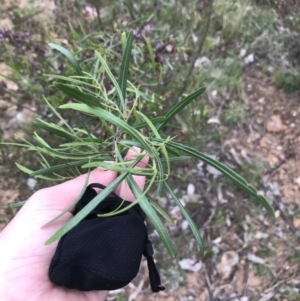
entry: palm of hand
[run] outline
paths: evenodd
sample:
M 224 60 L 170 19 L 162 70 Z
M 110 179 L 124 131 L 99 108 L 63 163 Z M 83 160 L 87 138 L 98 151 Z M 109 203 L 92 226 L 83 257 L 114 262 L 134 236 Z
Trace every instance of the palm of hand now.
M 68 213 L 52 225 L 41 229 L 43 225 L 54 218 L 60 213 L 56 210 L 39 210 L 39 208 L 34 208 L 34 204 L 27 204 L 33 206 L 23 207 L 29 212 L 23 212 L 23 214 L 18 220 L 18 225 L 23 225 L 15 230 L 11 231 L 7 231 L 1 234 L 0 243 L 2 239 L 8 242 L 0 251 L 4 264 L 1 268 L 5 279 L 0 280 L 5 288 L 5 297 L 0 300 L 28 300 L 32 301 L 51 300 L 55 301 L 66 300 L 83 301 L 104 300 L 108 293 L 102 291 L 82 292 L 61 287 L 55 286 L 49 279 L 48 274 L 49 264 L 54 254 L 57 244 L 57 242 L 47 246 L 43 245 L 45 241 L 68 220 L 72 217 L 72 213 Z M 15 236 L 6 240 L 6 232 L 12 233 Z M 8 226 L 16 226 L 12 224 Z M 20 291 L 20 296 L 17 295 Z M 5 283 L 14 285 L 7 285 Z M 5 229 L 10 230 L 10 228 Z

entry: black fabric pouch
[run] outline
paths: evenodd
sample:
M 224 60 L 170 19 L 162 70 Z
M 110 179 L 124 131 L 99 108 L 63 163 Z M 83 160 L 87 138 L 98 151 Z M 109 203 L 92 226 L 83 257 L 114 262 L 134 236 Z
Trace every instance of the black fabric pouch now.
M 83 291 L 100 290 L 113 290 L 121 288 L 130 283 L 137 274 L 140 266 L 142 255 L 147 257 L 149 272 L 150 284 L 153 292 L 157 292 L 165 289 L 160 283 L 160 278 L 153 260 L 153 251 L 151 243 L 148 238 L 148 231 L 144 223 L 145 215 L 139 205 L 134 206 L 123 213 L 114 216 L 106 217 L 98 217 L 97 215 L 114 211 L 119 208 L 124 208 L 132 203 L 127 201 L 123 201 L 120 197 L 113 193 L 104 200 L 87 216 L 76 226 L 60 239 L 55 253 L 49 268 L 49 278 L 54 284 Z M 98 194 L 93 188 L 106 188 L 101 184 L 90 184 L 87 188 L 84 194 L 76 206 L 75 215 Z

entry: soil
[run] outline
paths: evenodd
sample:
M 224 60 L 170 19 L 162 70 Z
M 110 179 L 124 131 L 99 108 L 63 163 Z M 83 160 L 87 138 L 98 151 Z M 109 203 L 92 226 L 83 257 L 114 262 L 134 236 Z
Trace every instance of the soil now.
M 227 164 L 237 168 L 255 158 L 265 166 L 260 183 L 261 189 L 272 203 L 276 211 L 277 220 L 273 220 L 258 210 L 249 213 L 249 205 L 248 201 L 241 203 L 242 196 L 238 193 L 229 194 L 223 186 L 221 196 L 215 196 L 212 200 L 219 198 L 215 204 L 211 204 L 210 209 L 201 213 L 202 218 L 206 211 L 206 220 L 200 228 L 205 228 L 205 236 L 207 248 L 215 249 L 216 254 L 209 258 L 202 261 L 202 268 L 195 273 L 191 267 L 185 274 L 184 280 L 174 289 L 167 288 L 166 292 L 155 294 L 148 293 L 150 289 L 139 292 L 141 283 L 146 282 L 147 276 L 145 271 L 139 283 L 126 290 L 128 296 L 137 294 L 136 300 L 175 300 L 199 300 L 203 301 L 218 300 L 295 300 L 300 290 L 300 275 L 299 256 L 295 258 L 295 252 L 300 249 L 300 151 L 300 109 L 299 105 L 300 93 L 286 94 L 269 81 L 266 75 L 257 68 L 249 68 L 246 73 L 247 99 L 247 107 L 248 117 L 244 127 L 239 127 L 231 130 L 223 142 L 223 150 L 230 150 Z M 213 214 L 220 209 L 227 214 L 230 220 L 215 229 Z M 203 191 L 203 183 L 189 179 L 195 186 L 195 191 Z M 233 214 L 237 207 L 240 214 L 246 213 L 241 219 L 235 219 Z M 225 259 L 229 251 L 230 259 Z M 237 262 L 232 264 L 233 256 Z M 175 269 L 170 264 L 169 269 Z M 264 251 L 268 247 L 270 252 Z M 193 257 L 191 251 L 188 256 Z M 228 200 L 224 202 L 225 195 Z

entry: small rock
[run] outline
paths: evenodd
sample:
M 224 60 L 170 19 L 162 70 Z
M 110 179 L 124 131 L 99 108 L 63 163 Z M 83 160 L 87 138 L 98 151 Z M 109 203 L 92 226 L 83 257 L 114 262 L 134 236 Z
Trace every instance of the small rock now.
M 186 258 L 188 259 L 184 259 L 180 261 L 179 260 L 179 264 L 181 268 L 181 269 L 194 272 L 198 272 L 201 268 L 202 266 L 202 262 L 197 262 L 196 264 L 196 261 L 192 259 Z
M 185 231 L 188 227 L 189 225 L 187 221 L 185 220 L 184 220 L 181 225 L 182 230 Z
M 222 173 L 213 167 L 209 165 L 208 167 L 207 165 L 207 169 L 208 173 L 212 175 L 214 179 L 215 179 L 221 175 L 222 175 Z
M 252 54 L 248 55 L 247 57 L 245 57 L 244 61 L 246 65 L 254 62 L 254 54 Z
M 220 124 L 220 120 L 216 117 L 211 117 L 213 118 L 209 118 L 207 121 L 207 124 L 211 124 L 215 123 L 216 124 Z
M 233 251 L 228 251 L 222 254 L 221 261 L 216 267 L 218 273 L 223 280 L 228 279 L 232 273 L 234 267 L 238 264 L 239 260 L 239 257 L 237 253 Z
M 245 48 L 242 48 L 240 51 L 240 57 L 244 57 L 247 51 Z
M 211 96 L 215 99 L 216 98 L 218 94 L 217 90 L 215 90 L 211 92 Z
M 296 193 L 295 190 L 295 186 L 293 184 L 287 183 L 289 184 L 286 184 L 281 187 L 283 192 L 283 197 L 282 201 L 285 203 L 290 203 L 294 202 L 295 197 Z
M 199 67 L 203 65 L 211 63 L 210 62 L 210 61 L 207 57 L 203 56 L 205 57 L 201 57 L 197 59 L 194 65 L 195 68 Z
M 202 301 L 206 301 L 208 296 L 207 292 L 205 291 L 203 291 L 199 296 L 199 300 Z
M 295 228 L 300 228 L 300 218 L 294 217 L 293 220 L 293 224 Z
M 27 180 L 27 184 L 30 189 L 34 189 L 37 183 L 37 180 L 33 178 L 28 178 Z
M 248 260 L 253 262 L 256 263 L 264 265 L 266 263 L 264 259 L 257 256 L 253 254 L 248 254 L 247 257 Z
M 249 275 L 247 285 L 251 287 L 259 287 L 262 283 L 262 282 L 261 278 L 258 277 L 254 275 L 255 274 L 251 271 Z
M 13 29 L 13 25 L 12 21 L 8 18 L 4 18 L 6 19 L 2 19 L 0 22 L 0 27 L 1 31 L 2 29 L 7 30 L 11 30 Z
M 268 238 L 269 235 L 266 233 L 262 233 L 264 232 L 257 231 L 255 234 L 254 238 L 259 239 L 264 239 Z
M 195 186 L 193 184 L 189 183 L 187 189 L 187 195 L 192 196 L 195 194 Z
M 170 44 L 165 47 L 165 48 L 167 51 L 168 52 L 172 52 L 173 50 L 173 46 Z
M 267 131 L 277 133 L 277 132 L 281 132 L 285 130 L 286 128 L 286 127 L 282 122 L 281 117 L 277 115 L 272 115 L 267 123 L 267 127 L 266 125 Z
M 295 178 L 295 183 L 297 183 L 300 187 L 300 178 L 299 176 L 296 180 Z
M 10 102 L 0 99 L 0 109 L 4 111 L 5 110 L 9 107 L 10 104 L 8 103 Z
M 262 298 L 259 299 L 259 301 L 268 301 L 272 299 L 273 299 L 274 295 L 274 292 L 270 292 L 267 294 L 261 294 Z

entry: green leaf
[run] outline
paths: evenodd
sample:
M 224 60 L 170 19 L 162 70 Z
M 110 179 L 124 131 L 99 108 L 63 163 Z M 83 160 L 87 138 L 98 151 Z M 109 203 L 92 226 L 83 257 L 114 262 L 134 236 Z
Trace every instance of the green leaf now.
M 35 140 L 39 143 L 41 147 L 45 147 L 46 148 L 52 149 L 48 143 L 35 132 L 34 131 L 34 136 Z
M 165 118 L 164 116 L 158 116 L 160 117 L 156 117 L 148 120 L 152 121 L 151 122 L 151 123 L 155 124 L 163 122 Z M 141 123 L 138 123 L 131 126 L 136 129 L 140 129 L 144 128 L 148 126 L 148 123 L 144 122 L 139 122 Z
M 20 201 L 22 202 L 11 203 L 10 206 L 11 209 L 17 209 L 22 207 L 27 201 Z
M 126 44 L 127 40 L 126 36 L 126 32 L 123 32 L 121 35 L 121 39 L 122 51 L 123 55 L 125 52 Z
M 52 123 L 49 123 L 43 120 L 39 119 L 38 119 L 33 123 L 39 128 L 41 128 L 55 135 L 72 141 L 76 139 L 76 136 L 68 132 L 60 126 Z
M 174 221 L 171 217 L 165 210 L 161 205 L 148 196 L 148 198 L 150 202 L 150 203 L 155 210 L 167 221 L 173 226 L 175 226 L 176 225 Z
M 130 32 L 126 42 L 126 45 L 122 60 L 120 72 L 119 77 L 119 81 L 118 81 L 121 91 L 122 91 L 123 99 L 124 101 L 126 98 L 126 93 L 127 81 L 129 69 L 131 52 L 132 50 L 133 38 L 133 34 L 134 33 Z M 121 99 L 118 100 L 121 101 Z M 118 106 L 121 107 L 121 105 Z
M 59 239 L 73 228 L 83 219 L 93 210 L 112 192 L 113 192 L 116 187 L 125 179 L 128 174 L 129 173 L 123 173 L 115 179 L 111 184 L 104 189 L 94 198 L 81 210 L 65 224 L 53 235 L 44 243 L 48 245 L 54 242 Z
M 101 105 L 98 99 L 95 97 L 91 95 L 87 94 L 83 92 L 78 89 L 68 85 L 56 83 L 55 86 L 58 89 L 73 99 L 79 101 L 77 102 L 83 103 L 89 106 L 97 106 L 95 107 L 101 106 Z
M 64 47 L 53 43 L 49 43 L 49 46 L 54 49 L 58 50 L 60 52 L 67 58 L 78 75 L 80 76 L 84 75 L 82 73 L 82 70 L 79 64 L 71 52 Z
M 77 160 L 79 161 L 70 162 L 63 164 L 61 164 L 38 170 L 31 173 L 31 176 L 44 175 L 42 174 L 52 173 L 62 169 L 64 169 L 76 166 L 81 166 L 89 162 L 89 160 Z
M 158 185 L 158 194 L 160 195 L 162 191 L 163 188 L 164 176 L 163 166 L 159 156 L 158 152 L 155 151 L 154 153 L 156 161 L 158 165 L 158 169 L 160 177 Z M 135 112 L 140 115 L 145 121 L 148 125 L 155 137 L 159 139 L 161 138 L 158 132 L 155 127 L 147 117 L 142 113 L 138 111 Z M 168 176 L 170 173 L 170 165 L 168 153 L 164 144 L 163 142 L 160 146 L 165 157 L 167 166 L 167 170 Z
M 179 208 L 182 214 L 188 223 L 194 235 L 196 240 L 199 247 L 200 253 L 203 258 L 204 252 L 204 246 L 202 238 L 199 233 L 199 231 L 197 227 L 192 219 L 181 203 L 180 201 L 175 194 L 168 184 L 165 181 L 165 186 L 175 202 Z
M 139 202 L 139 204 L 151 222 L 158 233 L 161 239 L 169 253 L 173 258 L 175 255 L 175 249 L 173 245 L 169 235 L 166 229 L 157 214 L 155 210 L 154 210 L 146 196 L 143 196 Z M 130 174 L 128 176 L 126 180 L 127 180 L 131 190 L 137 199 L 142 193 L 143 193 Z
M 84 104 L 77 104 L 73 103 L 75 104 L 65 104 L 60 106 L 60 108 L 65 109 L 71 109 L 83 112 L 103 119 L 113 124 L 135 139 L 141 144 L 142 148 L 148 151 L 149 155 L 153 155 L 153 151 L 151 147 L 143 138 L 140 133 L 130 126 L 125 122 L 116 116 L 109 112 L 100 108 L 92 108 Z
M 23 172 L 30 175 L 34 172 L 33 171 L 22 165 L 18 163 L 15 163 L 18 168 Z
M 189 156 L 179 156 L 177 157 L 171 157 L 169 158 L 169 162 L 176 163 L 181 162 L 179 163 L 188 161 L 192 158 Z M 166 161 L 166 159 L 162 159 L 164 158 L 161 159 L 162 163 L 165 163 Z
M 99 158 L 100 156 L 99 152 L 89 153 L 65 153 L 60 150 L 61 151 L 58 151 L 54 149 L 43 147 L 34 147 L 36 146 L 29 148 L 29 150 L 35 151 L 51 156 L 55 158 L 68 159 L 79 160 L 86 159 Z
M 204 162 L 218 170 L 234 183 L 242 189 L 247 192 L 251 195 L 255 197 L 258 201 L 267 211 L 275 219 L 275 214 L 273 208 L 265 197 L 259 194 L 258 191 L 243 178 L 231 169 L 222 163 L 202 153 L 195 149 L 190 147 L 171 140 L 168 140 L 167 144 L 192 156 Z M 153 139 L 161 142 L 164 140 L 158 139 Z
M 51 110 L 61 121 L 69 130 L 71 133 L 75 133 L 74 132 L 71 126 L 66 121 L 57 111 L 50 103 L 45 97 L 43 98 L 46 103 Z
M 30 175 L 32 175 L 34 172 L 26 167 L 18 163 L 15 163 L 16 165 L 21 171 Z M 55 181 L 58 179 L 42 176 L 37 176 L 37 178 L 38 178 L 50 181 Z
M 152 68 L 152 72 L 154 77 L 155 75 L 156 69 L 156 65 L 155 56 L 153 50 L 153 49 L 149 40 L 145 37 L 144 38 L 144 39 L 146 43 L 148 50 L 151 62 Z
M 71 23 L 69 22 L 68 21 L 68 25 L 73 38 L 77 43 L 80 37 L 76 31 L 76 29 L 75 31 Z
M 88 168 L 101 167 L 107 170 L 116 171 L 120 173 L 121 172 L 128 172 L 134 175 L 152 176 L 153 174 L 153 170 L 148 168 L 137 168 L 139 169 L 134 168 L 130 168 L 127 166 L 123 166 L 120 164 L 109 164 L 102 161 L 94 161 L 96 162 L 91 162 L 86 164 L 81 167 L 84 168 Z
M 61 147 L 69 147 L 86 146 L 96 146 L 94 145 L 107 146 L 112 144 L 104 141 L 105 140 L 95 139 L 89 139 L 83 138 L 85 139 L 81 139 L 81 141 L 68 142 L 66 143 L 60 144 Z
M 125 109 L 124 103 L 125 105 L 125 103 L 122 91 L 120 87 L 112 73 L 107 64 L 105 60 L 101 55 L 100 53 L 96 51 L 96 55 L 106 72 L 110 79 L 117 91 L 119 98 L 118 108 L 119 108 L 121 113 L 124 113 Z
M 175 105 L 166 115 L 166 117 L 164 121 L 156 127 L 157 129 L 158 130 L 159 130 L 165 125 L 177 114 L 184 108 L 192 101 L 199 96 L 205 92 L 206 88 L 204 87 L 203 87 L 199 89 L 186 97 Z

